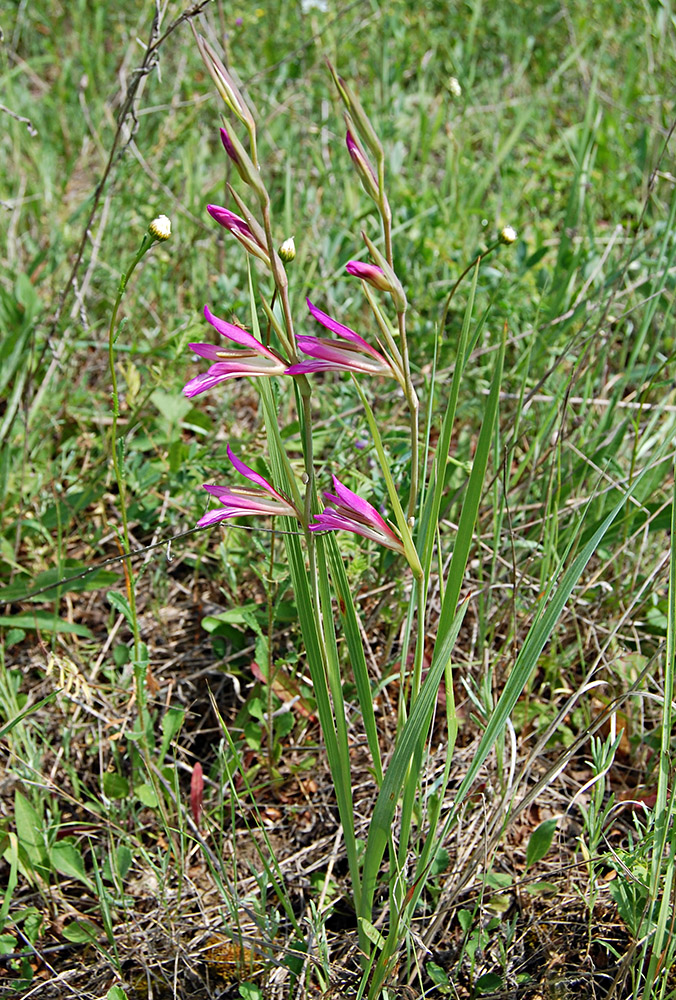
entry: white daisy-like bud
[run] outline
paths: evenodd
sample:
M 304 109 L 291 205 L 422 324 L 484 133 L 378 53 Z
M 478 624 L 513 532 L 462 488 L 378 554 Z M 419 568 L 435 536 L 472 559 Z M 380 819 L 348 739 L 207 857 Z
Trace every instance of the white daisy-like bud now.
M 149 233 L 157 240 L 162 241 L 169 239 L 171 232 L 171 224 L 170 220 L 167 216 L 162 214 L 153 220 L 150 224 L 148 228 Z
M 293 261 L 296 255 L 296 251 L 294 238 L 290 237 L 283 242 L 279 249 L 279 255 L 282 261 L 286 263 Z
M 450 92 L 454 97 L 459 98 L 462 94 L 462 89 L 458 79 L 454 77 L 450 77 L 448 81 L 448 87 Z
M 512 245 L 517 239 L 517 232 L 513 227 L 508 225 L 502 229 L 499 235 L 499 242 L 506 245 Z

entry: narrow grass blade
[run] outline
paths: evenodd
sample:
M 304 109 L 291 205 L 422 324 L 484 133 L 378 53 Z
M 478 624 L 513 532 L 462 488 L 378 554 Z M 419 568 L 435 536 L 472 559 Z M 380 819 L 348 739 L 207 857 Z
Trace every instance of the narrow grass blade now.
M 402 729 L 393 755 L 387 768 L 381 789 L 376 800 L 371 821 L 364 860 L 361 916 L 371 921 L 373 900 L 379 869 L 389 837 L 398 799 L 416 750 L 425 742 L 441 679 L 447 662 L 438 656 L 432 664 L 408 719 Z M 456 614 L 447 635 L 447 645 L 452 648 L 460 629 L 468 602 L 463 602 Z
M 650 881 L 650 905 L 662 896 L 652 946 L 644 996 L 649 997 L 661 962 L 668 917 L 671 910 L 671 886 L 674 876 L 674 852 L 675 840 L 673 832 L 670 856 L 666 861 L 666 871 L 663 876 L 665 850 L 670 826 L 673 820 L 674 797 L 669 794 L 670 782 L 673 772 L 672 747 L 672 708 L 674 692 L 674 672 L 676 652 L 676 481 L 675 479 L 672 500 L 670 571 L 668 599 L 666 659 L 664 671 L 663 707 L 657 793 L 654 811 L 654 825 Z
M 415 575 L 422 576 L 422 571 L 417 553 L 411 535 L 406 515 L 401 504 L 393 478 L 390 471 L 390 464 L 387 458 L 373 410 L 357 379 L 353 377 L 353 381 L 361 399 L 374 443 L 392 507 L 399 530 L 407 559 Z
M 451 630 L 472 542 L 475 525 L 497 416 L 506 342 L 506 331 L 503 331 L 501 344 L 496 361 L 480 433 L 459 521 L 456 540 L 447 579 L 433 656 L 441 655 L 444 662 L 448 661 L 451 651 L 448 647 L 448 634 Z M 444 652 L 437 655 L 437 647 Z
M 452 817 L 457 817 L 457 811 L 499 735 L 503 731 L 509 717 L 537 662 L 541 652 L 556 626 L 564 607 L 587 564 L 619 512 L 643 475 L 642 472 L 631 488 L 623 494 L 563 575 L 557 586 L 555 578 L 548 592 L 549 598 L 545 608 L 533 623 L 519 653 L 500 697 L 491 716 L 470 767 L 457 792 Z
M 436 448 L 436 455 L 418 531 L 418 547 L 420 552 L 425 581 L 429 578 L 434 542 L 435 532 L 445 486 L 445 476 L 462 375 L 464 370 L 467 346 L 479 272 L 480 261 L 476 262 L 456 355 L 456 360 L 449 399 Z
M 10 732 L 24 719 L 40 709 L 55 699 L 61 690 L 61 689 L 52 692 L 38 702 L 29 706 L 16 716 L 0 727 L 0 739 Z
M 380 786 L 383 776 L 382 763 L 373 703 L 373 697 L 356 610 L 345 569 L 335 536 L 327 532 L 324 538 L 333 585 L 337 598 L 340 617 L 347 645 L 350 664 L 353 672 L 362 718 L 372 760 L 376 782 Z

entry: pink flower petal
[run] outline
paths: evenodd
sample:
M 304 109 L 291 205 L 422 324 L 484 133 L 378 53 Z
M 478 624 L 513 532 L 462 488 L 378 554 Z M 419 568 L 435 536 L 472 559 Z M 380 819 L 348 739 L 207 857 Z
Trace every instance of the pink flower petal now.
M 391 530 L 376 509 L 368 502 L 349 489 L 334 475 L 333 480 L 334 488 L 341 503 L 347 508 L 353 510 L 366 521 L 381 530 L 391 533 Z
M 361 347 L 367 343 L 357 333 L 350 328 L 340 323 L 313 305 L 309 298 L 306 298 L 306 303 L 311 314 L 315 319 L 332 332 L 341 337 L 347 340 L 357 344 Z
M 217 317 L 205 306 L 204 313 L 207 320 L 217 331 L 221 335 L 242 345 L 268 357 L 279 360 L 274 353 L 267 348 L 248 332 L 240 327 L 236 325 L 223 320 Z

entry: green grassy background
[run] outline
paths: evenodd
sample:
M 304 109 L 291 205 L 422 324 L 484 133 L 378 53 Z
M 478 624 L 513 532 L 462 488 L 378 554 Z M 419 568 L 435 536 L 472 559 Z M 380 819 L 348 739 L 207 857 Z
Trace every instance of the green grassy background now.
M 469 363 L 461 400 L 443 543 L 448 551 L 466 468 L 473 455 L 499 331 L 509 331 L 500 426 L 471 569 L 474 628 L 460 651 L 468 687 L 484 710 L 499 691 L 524 628 L 561 556 L 575 552 L 617 499 L 610 484 L 628 482 L 648 466 L 636 499 L 606 538 L 513 720 L 520 739 L 545 732 L 601 650 L 602 701 L 622 697 L 631 746 L 626 787 L 649 782 L 667 629 L 668 542 L 674 425 L 674 165 L 669 140 L 674 118 L 674 18 L 671 3 L 379 3 L 372 0 L 324 10 L 295 3 L 208 4 L 201 23 L 218 38 L 258 117 L 260 153 L 280 241 L 293 234 L 298 251 L 290 278 L 300 332 L 306 332 L 304 296 L 359 330 L 368 315 L 342 265 L 361 252 L 360 229 L 377 232 L 374 212 L 349 165 L 339 105 L 324 58 L 355 86 L 385 145 L 396 263 L 409 297 L 411 354 L 424 397 L 437 348 L 441 410 L 464 310 L 465 286 L 454 301 L 444 338 L 436 339 L 443 301 L 457 275 L 506 223 L 518 229 L 519 242 L 492 255 L 480 272 L 476 316 L 490 309 Z M 19 4 L 5 15 L 0 62 L 4 127 L 0 136 L 0 394 L 0 591 L 4 658 L 0 710 L 8 722 L 34 691 L 51 691 L 46 664 L 68 660 L 85 679 L 113 630 L 115 616 L 104 594 L 125 584 L 119 565 L 30 601 L 26 596 L 116 553 L 116 507 L 110 463 L 110 397 L 106 330 L 119 280 L 152 217 L 165 212 L 172 220 L 172 237 L 146 257 L 125 297 L 117 353 L 122 389 L 127 479 L 135 545 L 156 543 L 192 527 L 204 509 L 202 482 L 220 478 L 228 440 L 250 459 L 261 448 L 256 396 L 248 382 L 231 382 L 195 402 L 181 397 L 182 384 L 200 370 L 186 344 L 207 338 L 202 307 L 248 322 L 247 264 L 237 245 L 208 219 L 206 203 L 227 204 L 229 168 L 217 134 L 221 110 L 185 22 L 165 37 L 115 141 L 126 96 L 151 35 L 152 6 L 79 3 Z M 234 607 L 250 602 L 265 571 L 265 537 L 231 531 L 190 536 L 147 560 L 138 588 L 147 631 L 157 636 L 154 666 L 162 671 L 172 649 L 203 643 L 199 596 Z M 331 392 L 319 393 L 319 476 L 348 470 L 381 502 L 385 486 L 373 481 L 364 425 L 352 385 L 329 377 Z M 25 781 L 43 773 L 57 749 L 55 732 L 46 724 L 12 730 L 11 767 Z M 109 707 L 121 709 L 131 679 L 121 684 L 128 640 L 124 627 L 110 640 L 99 665 Z M 408 457 L 400 400 L 383 392 L 377 405 L 397 477 L 405 477 Z M 346 538 L 351 583 L 361 594 L 389 572 L 378 553 Z M 397 585 L 370 621 L 386 663 L 404 609 Z M 589 692 L 557 727 L 558 743 L 571 744 L 599 710 Z M 256 641 L 250 618 L 217 627 L 215 656 Z M 194 596 L 180 635 L 163 630 L 179 586 Z M 292 629 L 285 663 L 297 660 L 292 609 L 282 603 L 278 623 Z M 74 797 L 84 793 L 67 749 L 62 754 Z M 162 35 L 183 8 L 171 2 L 159 27 Z M 628 692 L 646 664 L 638 698 Z M 87 225 L 81 264 L 70 276 Z M 288 440 L 298 433 L 289 414 Z M 11 830 L 11 805 L 2 830 Z

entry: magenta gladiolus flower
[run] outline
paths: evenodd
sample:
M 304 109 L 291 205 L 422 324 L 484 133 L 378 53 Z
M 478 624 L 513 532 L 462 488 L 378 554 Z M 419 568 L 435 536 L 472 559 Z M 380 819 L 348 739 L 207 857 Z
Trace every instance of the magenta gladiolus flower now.
M 299 517 L 295 507 L 264 478 L 236 457 L 228 445 L 227 454 L 232 464 L 239 473 L 262 489 L 256 489 L 249 487 L 235 487 L 229 488 L 205 483 L 203 487 L 223 505 L 208 512 L 197 522 L 197 527 L 205 527 L 223 520 L 241 516 L 258 515 L 270 516 L 285 515 L 295 518 Z
M 373 506 L 343 485 L 334 474 L 333 479 L 335 494 L 324 493 L 324 497 L 332 506 L 327 506 L 323 512 L 315 515 L 315 522 L 309 525 L 309 530 L 320 532 L 336 530 L 346 530 L 374 540 L 380 544 L 404 555 L 404 546 L 398 537 Z
M 183 391 L 186 396 L 191 397 L 210 389 L 219 383 L 228 379 L 245 376 L 251 377 L 279 375 L 284 374 L 286 367 L 286 362 L 241 327 L 218 318 L 205 306 L 205 316 L 209 323 L 223 336 L 245 346 L 246 350 L 223 349 L 218 346 L 204 343 L 190 343 L 190 347 L 196 354 L 214 361 L 208 372 L 194 378 L 185 385 Z
M 348 327 L 338 322 L 316 307 L 307 299 L 307 305 L 312 316 L 320 323 L 348 343 L 319 338 L 302 336 L 297 337 L 297 344 L 304 353 L 317 360 L 302 362 L 286 369 L 286 374 L 304 374 L 321 371 L 344 371 L 388 375 L 400 379 L 399 373 L 389 359 L 373 348 L 361 337 Z

